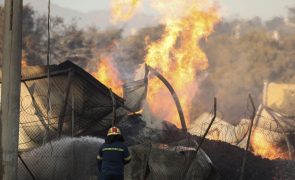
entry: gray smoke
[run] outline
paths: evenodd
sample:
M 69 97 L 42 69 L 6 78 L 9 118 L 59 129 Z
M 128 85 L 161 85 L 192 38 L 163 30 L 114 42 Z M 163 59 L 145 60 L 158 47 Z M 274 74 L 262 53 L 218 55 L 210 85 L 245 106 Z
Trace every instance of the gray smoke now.
M 49 143 L 39 148 L 33 150 L 29 152 L 26 152 L 21 155 L 24 161 L 33 173 L 36 178 L 42 180 L 75 180 L 90 179 L 90 178 L 98 175 L 98 171 L 97 167 L 96 156 L 98 152 L 99 146 L 103 143 L 102 139 L 91 137 L 82 137 L 80 138 L 64 138 L 60 140 Z M 18 180 L 30 180 L 32 179 L 30 175 L 25 168 L 19 160 L 19 169 Z

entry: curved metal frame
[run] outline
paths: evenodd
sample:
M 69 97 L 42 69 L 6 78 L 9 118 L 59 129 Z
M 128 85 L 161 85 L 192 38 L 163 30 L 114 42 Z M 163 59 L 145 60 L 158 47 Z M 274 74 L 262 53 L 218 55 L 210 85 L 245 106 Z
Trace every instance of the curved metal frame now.
M 160 74 L 157 70 L 147 65 L 146 66 L 150 73 L 154 75 L 160 79 L 168 89 L 172 96 L 177 108 L 181 124 L 183 132 L 187 132 L 187 128 L 183 111 L 178 97 L 175 91 L 172 86 L 164 76 Z

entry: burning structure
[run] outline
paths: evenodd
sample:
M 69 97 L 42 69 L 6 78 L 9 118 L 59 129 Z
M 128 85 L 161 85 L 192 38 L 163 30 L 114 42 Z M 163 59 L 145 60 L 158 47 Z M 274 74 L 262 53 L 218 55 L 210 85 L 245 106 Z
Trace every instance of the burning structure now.
M 28 67 L 23 70 L 20 137 L 20 168 L 30 173 L 26 176 L 20 172 L 19 176 L 25 180 L 37 176 L 42 179 L 84 179 L 97 174 L 94 159 L 97 147 L 101 143 L 101 139 L 91 138 L 62 138 L 67 136 L 78 137 L 89 135 L 103 137 L 106 130 L 112 125 L 111 121 L 116 121 L 110 114 L 118 108 L 117 124 L 126 134 L 127 142 L 130 146 L 131 152 L 135 160 L 127 168 L 126 178 L 132 179 L 219 179 L 218 175 L 210 159 L 202 149 L 198 151 L 200 146 L 195 142 L 195 138 L 186 133 L 186 123 L 190 123 L 189 111 L 192 103 L 191 99 L 198 91 L 196 75 L 207 68 L 208 64 L 206 56 L 200 47 L 199 42 L 207 38 L 213 30 L 214 25 L 220 20 L 215 5 L 202 3 L 198 0 L 192 0 L 193 5 L 182 1 L 154 2 L 153 7 L 163 14 L 164 33 L 158 41 L 150 42 L 146 37 L 147 47 L 147 53 L 144 60 L 147 65 L 146 69 L 154 73 L 148 74 L 146 70 L 144 76 L 131 83 L 126 83 L 123 92 L 117 93 L 127 98 L 126 104 L 120 96 L 112 97 L 113 93 L 103 84 L 95 80 L 83 70 L 69 62 L 56 66 L 49 66 L 49 73 L 45 67 Z M 259 112 L 254 121 L 255 127 L 252 140 L 252 148 L 255 153 L 273 158 L 268 155 L 264 155 L 256 140 L 265 137 L 260 135 L 265 129 L 275 137 L 271 140 L 278 143 L 285 139 L 289 152 L 289 158 L 292 158 L 291 146 L 287 136 L 284 131 L 291 122 L 285 124 L 277 123 L 278 117 L 291 118 L 281 114 L 276 116 L 272 109 L 264 105 L 259 107 Z M 250 120 L 243 120 L 241 124 L 235 127 L 219 119 L 209 134 L 210 138 L 225 141 L 244 148 Z M 92 74 L 117 91 L 121 81 L 108 81 L 117 78 L 118 72 L 108 63 L 108 59 L 100 61 L 100 72 Z M 124 20 L 129 19 L 134 13 L 139 1 L 132 1 L 132 6 L 127 16 L 119 18 Z M 203 128 L 198 127 L 198 124 L 191 124 L 190 132 L 201 136 Z M 155 76 L 162 80 L 172 95 L 176 104 L 177 112 L 174 108 L 173 102 L 167 94 L 167 90 L 158 81 Z M 196 123 L 206 123 L 208 114 L 201 117 L 202 121 L 196 121 Z M 122 17 L 122 9 L 117 7 L 113 10 Z M 261 120 L 262 115 L 273 119 L 269 122 Z M 229 134 L 221 130 L 226 126 L 230 129 Z M 37 168 L 31 171 L 29 167 L 38 164 Z M 143 118 L 135 111 L 142 112 L 144 107 Z M 271 145 L 264 145 L 269 149 L 274 149 Z M 167 77 L 171 83 L 170 85 L 163 77 Z M 186 108 L 183 111 L 179 109 L 181 105 Z M 176 126 L 182 126 L 183 131 L 179 130 Z M 176 92 L 182 95 L 177 99 Z M 179 122 L 176 113 L 179 113 L 180 120 Z M 149 116 L 149 125 L 145 120 Z M 156 118 L 164 121 L 152 121 Z M 268 130 L 265 122 L 270 124 Z M 111 70 L 111 75 L 105 75 Z M 162 125 L 158 130 L 154 128 Z M 277 127 L 273 129 L 275 122 Z M 173 122 L 175 126 L 167 121 Z
M 79 67 L 68 61 L 59 65 L 54 65 L 50 66 L 50 79 L 48 84 L 47 73 L 47 68 L 43 66 L 39 66 L 27 67 L 23 69 L 22 73 L 20 119 L 20 138 L 19 147 L 20 151 L 27 151 L 55 138 L 65 135 L 73 135 L 71 136 L 83 135 L 83 133 L 91 134 L 94 122 L 104 117 L 112 111 L 112 102 L 110 98 L 110 93 L 107 87 L 94 79 L 94 78 Z M 106 126 L 110 126 L 109 121 L 104 121 L 95 127 L 92 133 L 103 132 Z M 123 105 L 123 99 L 116 95 L 117 108 Z
M 23 69 L 22 73 L 19 147 L 19 179 L 62 179 L 66 178 L 73 179 L 87 179 L 98 174 L 95 157 L 102 140 L 97 138 L 82 138 L 86 136 L 104 137 L 108 128 L 112 126 L 112 112 L 114 107 L 109 89 L 75 64 L 67 61 L 59 65 L 50 66 L 49 85 L 46 66 L 29 66 Z M 138 116 L 130 115 L 130 110 L 135 108 L 128 108 L 121 97 L 115 95 L 117 114 L 117 125 L 126 136 L 126 142 L 130 147 L 134 160 L 126 169 L 128 179 L 163 178 L 175 177 L 189 179 L 196 177 L 203 179 L 211 178 L 216 179 L 218 175 L 210 159 L 202 149 L 195 154 L 197 144 L 192 140 L 187 139 L 187 134 L 167 122 L 162 122 L 162 127 L 158 129 L 148 126 L 146 122 Z M 185 166 L 179 167 L 180 160 Z M 135 98 L 133 102 L 139 102 Z M 174 158 L 178 158 L 177 163 Z
M 82 179 L 78 175 L 68 174 L 61 176 L 66 170 L 70 163 L 60 163 L 68 157 L 57 158 L 61 155 L 68 154 L 69 148 L 60 149 L 56 147 L 67 147 L 70 143 L 57 144 L 66 136 L 79 137 L 83 135 L 92 135 L 101 136 L 112 125 L 109 114 L 118 108 L 117 125 L 128 133 L 133 131 L 133 126 L 124 126 L 124 120 L 128 118 L 129 108 L 124 105 L 123 99 L 118 96 L 113 97 L 108 88 L 81 69 L 69 62 L 50 66 L 48 61 L 47 67 L 28 67 L 23 69 L 22 75 L 19 149 L 20 169 L 26 169 L 30 176 L 26 176 L 20 173 L 19 177 L 27 179 L 37 176 L 43 179 Z M 190 92 L 195 93 L 194 84 L 196 72 L 206 67 L 206 58 L 199 46 L 198 41 L 208 36 L 213 30 L 214 25 L 219 19 L 214 7 L 210 5 L 199 7 L 200 2 L 196 0 L 195 6 L 189 6 L 185 3 L 170 2 L 172 6 L 182 9 L 175 17 L 169 17 L 172 12 L 165 12 L 166 7 L 162 6 L 168 2 L 155 2 L 154 6 L 159 12 L 167 14 L 163 21 L 166 27 L 164 36 L 157 42 L 151 43 L 145 60 L 147 64 L 156 69 L 166 77 L 173 78 L 167 68 L 170 68 L 172 73 L 182 77 L 172 82 L 177 91 L 181 91 L 182 83 L 176 82 L 186 80 L 185 86 L 193 88 Z M 201 179 L 218 178 L 211 161 L 205 152 L 196 148 L 197 144 L 188 137 L 187 133 L 179 130 L 173 124 L 162 121 L 163 127 L 159 134 L 158 131 L 145 126 L 139 130 L 145 133 L 132 135 L 138 140 L 140 134 L 150 146 L 147 152 L 145 146 L 141 147 L 127 138 L 132 150 L 133 156 L 142 161 L 135 161 L 129 166 L 130 170 L 126 175 L 134 176 L 140 165 L 142 176 L 133 178 L 139 179 L 152 178 L 180 178 L 188 179 L 197 178 Z M 146 96 L 150 109 L 162 119 L 166 119 L 177 124 L 173 114 L 178 111 L 162 114 L 163 111 L 159 111 L 159 103 L 155 103 L 154 98 L 158 98 L 164 88 L 151 81 L 152 87 L 149 91 L 150 96 Z M 179 100 L 182 105 L 190 104 L 189 100 L 185 95 Z M 167 134 L 174 132 L 178 136 L 177 140 Z M 38 166 L 35 171 L 29 168 L 29 164 Z M 75 151 L 76 151 L 74 142 L 72 158 L 76 158 Z M 188 118 L 188 109 L 184 109 L 184 116 Z M 184 166 L 179 169 L 179 162 L 183 162 Z M 133 1 L 133 7 L 137 7 L 137 1 Z M 164 63 L 156 67 L 157 61 Z M 145 124 L 139 118 L 137 123 Z M 190 68 L 192 64 L 198 65 L 194 68 Z M 184 118 L 181 124 L 185 127 Z M 144 153 L 143 157 L 135 156 Z M 187 47 L 190 47 L 190 53 L 188 53 Z M 155 134 L 157 138 L 150 138 Z M 166 168 L 165 163 L 171 166 Z M 169 65 L 170 58 L 173 62 Z M 52 173 L 51 178 L 47 173 Z M 169 105 L 168 100 L 164 104 Z M 163 50 L 158 49 L 165 46 Z
M 256 113 L 253 130 L 251 138 L 251 147 L 254 154 L 270 159 L 287 159 L 292 160 L 294 156 L 294 143 L 292 140 L 295 131 L 294 127 L 294 112 L 290 110 L 294 103 L 294 85 L 289 84 L 265 83 L 263 94 L 263 101 Z M 250 124 L 250 119 L 242 119 L 239 124 L 235 126 L 219 118 L 217 118 L 210 131 L 207 137 L 210 139 L 215 140 L 223 141 L 242 148 L 246 148 L 247 136 Z M 196 119 L 194 124 L 192 124 L 189 131 L 193 134 L 200 135 L 204 132 L 204 126 L 208 126 L 210 119 L 210 114 L 205 113 L 197 119 Z

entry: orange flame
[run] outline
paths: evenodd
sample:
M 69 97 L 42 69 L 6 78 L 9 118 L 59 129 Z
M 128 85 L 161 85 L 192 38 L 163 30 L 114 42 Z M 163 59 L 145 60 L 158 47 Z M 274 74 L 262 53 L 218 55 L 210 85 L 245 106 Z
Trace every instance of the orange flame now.
M 27 55 L 25 50 L 22 50 L 22 54 L 21 67 L 23 68 L 28 66 L 27 61 L 27 56 L 26 58 Z
M 254 130 L 251 139 L 251 145 L 253 149 L 253 153 L 262 157 L 265 158 L 273 160 L 274 159 L 289 159 L 288 153 L 281 148 L 276 146 L 267 140 L 265 134 L 258 130 Z
M 178 1 L 174 0 L 167 1 L 165 0 L 156 1 L 156 8 L 162 13 L 168 10 L 176 11 L 180 9 L 186 9 L 177 13 L 177 17 L 173 16 L 174 14 L 168 11 L 168 14 L 164 16 L 165 27 L 165 31 L 161 39 L 155 43 L 151 43 L 148 47 L 148 51 L 145 60 L 148 65 L 155 68 L 163 74 L 173 86 L 179 97 L 186 119 L 189 120 L 189 113 L 192 103 L 192 99 L 196 93 L 198 88 L 196 80 L 196 75 L 198 71 L 206 69 L 208 66 L 208 61 L 206 56 L 198 44 L 200 40 L 209 36 L 213 31 L 214 26 L 219 20 L 219 16 L 217 10 L 212 4 L 208 3 L 206 9 L 203 9 L 200 5 L 201 1 L 190 1 L 189 6 L 187 4 L 189 0 Z M 179 128 L 180 124 L 176 109 L 172 99 L 163 85 L 157 80 L 152 79 L 149 83 L 148 98 L 148 102 L 152 111 L 160 118 L 170 121 L 177 125 Z M 206 1 L 202 1 L 202 5 L 206 3 Z
M 112 0 L 111 4 L 112 18 L 112 22 L 117 23 L 117 22 L 126 21 L 132 18 L 136 12 L 140 4 L 140 1 L 138 0 Z
M 122 82 L 119 77 L 119 73 L 117 70 L 117 69 L 111 61 L 111 58 L 105 58 L 101 59 L 98 65 L 98 71 L 91 74 L 98 80 L 108 87 L 110 87 L 114 93 L 115 93 L 120 96 L 123 96 L 122 83 Z

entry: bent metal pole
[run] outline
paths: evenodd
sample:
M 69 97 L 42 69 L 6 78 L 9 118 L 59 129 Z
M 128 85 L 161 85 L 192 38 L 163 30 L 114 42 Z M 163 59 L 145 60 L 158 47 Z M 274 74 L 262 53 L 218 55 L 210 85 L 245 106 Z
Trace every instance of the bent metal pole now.
M 3 59 L 2 73 L 1 102 L 1 109 L 2 113 L 1 118 L 1 178 L 3 180 L 17 180 L 18 149 L 19 127 L 19 118 L 20 96 L 21 70 L 22 41 L 22 10 L 23 0 L 5 0 L 5 13 L 4 36 Z
M 171 94 L 176 105 L 176 106 L 179 116 L 182 128 L 182 129 L 185 133 L 187 132 L 187 128 L 185 119 L 183 111 L 178 97 L 175 91 L 172 86 L 164 76 L 160 74 L 157 70 L 149 66 L 147 66 L 149 72 L 154 75 L 158 77 L 165 85 L 168 89 Z

